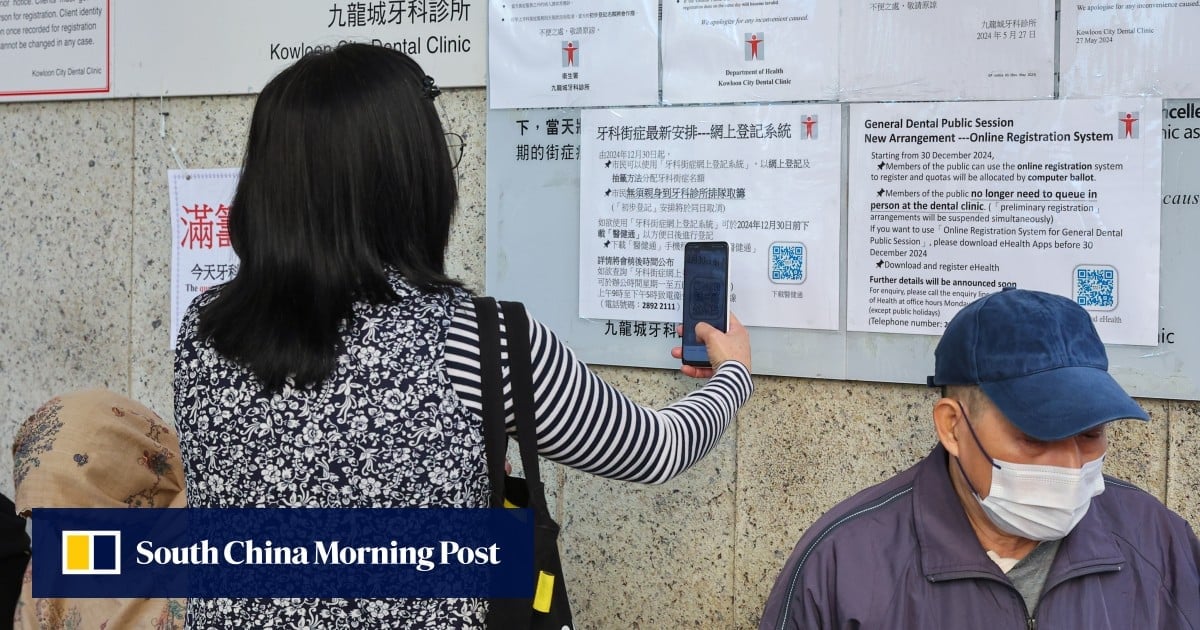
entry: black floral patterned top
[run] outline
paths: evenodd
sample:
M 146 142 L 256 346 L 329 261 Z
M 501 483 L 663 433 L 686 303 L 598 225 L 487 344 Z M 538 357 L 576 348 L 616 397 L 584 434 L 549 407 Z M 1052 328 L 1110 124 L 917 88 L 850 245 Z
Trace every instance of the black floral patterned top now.
M 357 304 L 343 330 L 344 349 L 332 374 L 317 386 L 261 395 L 259 382 L 246 368 L 220 355 L 197 335 L 197 308 L 212 296 L 200 295 L 185 315 L 180 332 L 175 365 L 175 414 L 181 442 L 190 507 L 486 507 L 488 491 L 479 397 L 480 384 L 477 329 L 470 296 L 460 289 L 428 294 L 412 288 L 397 273 L 391 282 L 401 299 L 387 305 Z M 638 405 L 598 378 L 544 326 L 530 318 L 530 334 L 539 451 L 549 459 L 611 478 L 658 484 L 680 473 L 709 451 L 753 389 L 747 369 L 736 362 L 726 362 L 708 382 L 688 396 L 658 411 Z M 189 628 L 481 628 L 486 610 L 483 600 L 359 599 L 189 599 Z

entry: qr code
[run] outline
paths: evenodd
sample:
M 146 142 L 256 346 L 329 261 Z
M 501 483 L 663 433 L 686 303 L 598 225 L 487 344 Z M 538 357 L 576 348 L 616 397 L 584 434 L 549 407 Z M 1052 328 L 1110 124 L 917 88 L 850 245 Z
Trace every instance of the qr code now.
M 769 271 L 772 282 L 800 284 L 806 280 L 806 246 L 802 243 L 773 243 L 770 248 L 770 258 Z
M 1091 310 L 1111 310 L 1116 308 L 1117 302 L 1118 278 L 1116 268 L 1109 266 L 1094 265 L 1076 267 L 1074 273 L 1074 297 L 1076 302 L 1086 309 Z

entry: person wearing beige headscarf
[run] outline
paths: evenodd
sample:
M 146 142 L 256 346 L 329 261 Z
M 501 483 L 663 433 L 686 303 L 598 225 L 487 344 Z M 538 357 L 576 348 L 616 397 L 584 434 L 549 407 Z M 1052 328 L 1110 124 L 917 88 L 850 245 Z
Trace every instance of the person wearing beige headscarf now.
M 61 395 L 45 403 L 18 430 L 13 446 L 16 513 L 29 517 L 32 508 L 56 508 L 185 507 L 184 477 L 180 461 L 178 436 L 156 413 L 128 398 L 100 388 Z M 63 599 L 33 598 L 32 593 L 32 563 L 38 560 L 34 556 L 26 572 L 13 623 L 17 629 L 112 630 L 137 629 L 170 630 L 182 628 L 186 602 L 181 599 Z

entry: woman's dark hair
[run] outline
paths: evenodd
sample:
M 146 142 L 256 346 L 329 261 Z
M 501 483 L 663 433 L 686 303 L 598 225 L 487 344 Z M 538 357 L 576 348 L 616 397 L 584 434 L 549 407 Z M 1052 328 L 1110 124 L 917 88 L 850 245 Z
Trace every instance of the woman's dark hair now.
M 340 349 L 340 328 L 357 300 L 384 303 L 398 299 L 387 278 L 392 268 L 421 290 L 436 291 L 460 284 L 444 275 L 444 255 L 457 198 L 456 185 L 442 127 L 433 102 L 436 90 L 416 62 L 396 50 L 361 44 L 349 44 L 305 56 L 273 78 L 261 91 L 253 112 L 241 177 L 231 204 L 229 226 L 232 247 L 241 260 L 238 275 L 220 288 L 199 314 L 199 331 L 220 353 L 248 367 L 268 390 L 279 388 L 290 375 L 297 386 L 315 385 L 331 373 Z

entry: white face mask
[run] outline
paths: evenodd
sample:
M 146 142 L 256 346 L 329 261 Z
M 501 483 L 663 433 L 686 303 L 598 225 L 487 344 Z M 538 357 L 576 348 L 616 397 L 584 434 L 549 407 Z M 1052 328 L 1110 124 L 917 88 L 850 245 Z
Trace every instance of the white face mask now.
M 981 500 L 975 495 L 985 513 L 998 528 L 1010 534 L 1033 540 L 1044 541 L 1065 538 L 1086 514 L 1093 498 L 1104 491 L 1104 480 L 1102 474 L 1103 456 L 1077 469 L 1053 466 L 1017 464 L 993 459 L 992 479 L 988 496 Z
M 1092 498 L 1104 492 L 1104 482 L 1102 474 L 1103 456 L 1085 464 L 1079 469 L 1065 467 L 1011 463 L 991 458 L 975 435 L 964 409 L 964 418 L 980 450 L 993 466 L 989 492 L 987 498 L 981 499 L 959 464 L 962 473 L 978 502 L 991 521 L 1001 530 L 1013 535 L 1032 540 L 1044 541 L 1061 539 L 1071 532 L 1088 511 Z

